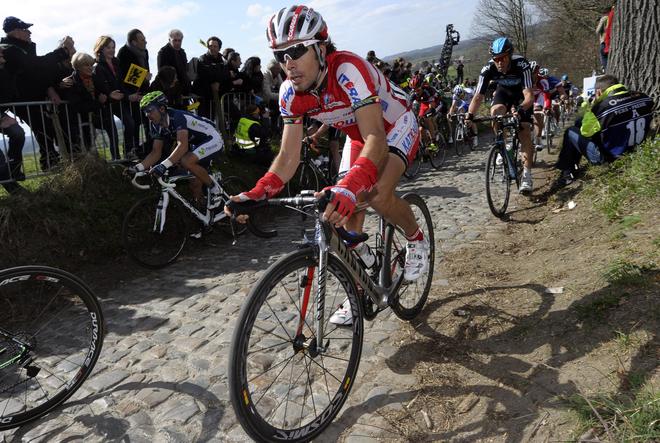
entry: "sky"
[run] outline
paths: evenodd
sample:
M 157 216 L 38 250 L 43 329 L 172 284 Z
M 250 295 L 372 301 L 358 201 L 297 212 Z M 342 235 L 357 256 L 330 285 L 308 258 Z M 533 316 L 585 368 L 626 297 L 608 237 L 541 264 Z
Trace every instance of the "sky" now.
M 273 13 L 292 4 L 279 1 L 252 2 L 248 1 L 174 0 L 35 0 L 3 1 L 2 17 L 15 16 L 31 24 L 32 41 L 36 43 L 38 54 L 44 54 L 56 48 L 60 39 L 68 34 L 73 37 L 77 51 L 91 53 L 96 39 L 102 35 L 110 35 L 117 43 L 117 49 L 126 43 L 126 33 L 133 28 L 141 29 L 146 37 L 152 71 L 157 71 L 156 58 L 158 50 L 168 42 L 168 32 L 175 27 L 184 33 L 183 46 L 189 58 L 203 54 L 207 50 L 198 42 L 212 36 L 220 37 L 224 48 L 231 47 L 240 52 L 243 62 L 250 56 L 259 56 L 264 67 L 273 54 L 268 50 L 265 34 L 266 23 Z M 394 2 L 386 0 L 312 0 L 305 3 L 322 14 L 329 28 L 330 36 L 339 49 L 352 51 L 362 56 L 373 49 L 379 57 L 444 43 L 446 24 L 453 23 L 463 38 L 469 38 L 473 14 L 478 0 L 414 0 Z

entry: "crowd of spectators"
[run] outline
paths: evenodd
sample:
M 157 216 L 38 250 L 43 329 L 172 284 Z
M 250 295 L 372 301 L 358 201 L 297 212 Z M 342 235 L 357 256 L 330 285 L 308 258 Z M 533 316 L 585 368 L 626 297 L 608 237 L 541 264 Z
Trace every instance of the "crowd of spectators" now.
M 192 110 L 205 117 L 219 122 L 218 109 L 219 99 L 225 93 L 241 93 L 251 97 L 248 102 L 257 104 L 258 114 L 268 131 L 277 130 L 277 96 L 284 75 L 278 63 L 271 59 L 264 69 L 258 57 L 249 57 L 243 62 L 240 53 L 232 48 L 222 48 L 222 40 L 214 35 L 206 40 L 207 53 L 190 59 L 182 47 L 184 33 L 177 29 L 170 30 L 168 42 L 157 51 L 157 74 L 152 76 L 145 34 L 137 28 L 127 32 L 126 41 L 118 50 L 114 39 L 105 35 L 98 37 L 91 54 L 76 51 L 73 39 L 67 35 L 54 51 L 38 57 L 35 44 L 31 40 L 31 24 L 14 17 L 6 17 L 3 22 L 4 37 L 0 45 L 0 103 L 37 102 L 41 104 L 0 109 L 2 134 L 9 140 L 8 159 L 0 159 L 5 168 L 13 168 L 10 177 L 17 178 L 23 173 L 14 166 L 22 164 L 21 151 L 26 135 L 14 116 L 18 117 L 30 127 L 39 146 L 41 167 L 45 171 L 58 164 L 61 150 L 55 148 L 63 133 L 68 137 L 67 148 L 74 153 L 92 145 L 90 127 L 106 131 L 111 159 L 135 159 L 150 151 L 149 131 L 140 129 L 148 123 L 139 108 L 140 98 L 149 91 L 160 90 L 166 94 L 171 107 Z M 232 123 L 231 131 L 235 131 L 240 117 L 257 115 L 254 109 L 232 103 L 229 110 Z M 60 105 L 64 99 L 68 104 L 66 111 L 60 111 L 56 117 L 63 130 L 57 133 L 51 104 Z M 120 120 L 123 127 L 123 140 L 119 140 L 116 119 Z

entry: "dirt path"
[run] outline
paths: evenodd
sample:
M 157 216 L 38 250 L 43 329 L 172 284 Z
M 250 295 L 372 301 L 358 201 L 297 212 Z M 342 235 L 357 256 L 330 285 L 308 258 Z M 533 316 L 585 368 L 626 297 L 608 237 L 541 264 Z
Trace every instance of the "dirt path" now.
M 405 329 L 398 339 L 398 352 L 386 362 L 395 373 L 415 373 L 419 383 L 418 399 L 402 409 L 386 414 L 389 423 L 399 423 L 399 430 L 407 441 L 562 441 L 578 439 L 575 415 L 566 413 L 571 399 L 597 392 L 628 392 L 647 380 L 660 381 L 658 369 L 660 312 L 657 303 L 660 290 L 658 275 L 646 275 L 649 284 L 644 287 L 622 288 L 609 286 L 602 276 L 604 271 L 622 251 L 648 253 L 658 235 L 657 214 L 645 225 L 628 232 L 610 225 L 582 194 L 580 182 L 558 193 L 550 192 L 549 182 L 555 176 L 545 163 L 544 170 L 535 174 L 537 186 L 545 182 L 533 199 L 511 214 L 504 232 L 487 240 L 477 239 L 445 257 L 443 270 L 449 283 L 447 287 L 436 287 L 419 321 Z M 569 210 L 566 202 L 573 200 L 576 208 Z

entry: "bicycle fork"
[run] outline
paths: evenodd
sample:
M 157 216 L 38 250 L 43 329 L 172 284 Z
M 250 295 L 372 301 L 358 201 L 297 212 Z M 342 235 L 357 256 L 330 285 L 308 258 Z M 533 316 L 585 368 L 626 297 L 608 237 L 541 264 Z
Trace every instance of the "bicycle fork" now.
M 156 210 L 156 216 L 154 220 L 153 232 L 161 234 L 164 228 L 166 220 L 166 214 L 167 208 L 169 204 L 169 200 L 170 196 L 167 192 L 163 192 L 159 200 Z

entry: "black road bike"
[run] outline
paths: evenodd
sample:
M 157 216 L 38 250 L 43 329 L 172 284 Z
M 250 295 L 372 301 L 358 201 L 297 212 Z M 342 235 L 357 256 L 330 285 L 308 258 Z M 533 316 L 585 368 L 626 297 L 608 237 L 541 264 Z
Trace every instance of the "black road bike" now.
M 286 255 L 270 266 L 251 291 L 242 308 L 237 320 L 230 353 L 228 380 L 232 405 L 240 423 L 250 437 L 259 442 L 287 441 L 304 442 L 317 437 L 333 420 L 346 400 L 354 384 L 361 356 L 364 320 L 372 320 L 381 311 L 389 307 L 402 319 L 410 320 L 420 313 L 427 299 L 433 276 L 434 260 L 434 236 L 431 216 L 423 199 L 417 194 L 409 193 L 402 196 L 410 205 L 429 242 L 429 267 L 420 278 L 412 282 L 403 281 L 406 241 L 403 231 L 380 218 L 372 249 L 376 255 L 376 263 L 369 269 L 347 244 L 366 241 L 368 234 L 352 235 L 322 220 L 321 215 L 330 195 L 318 200 L 308 193 L 292 198 L 273 199 L 259 204 L 283 206 L 314 216 L 316 223 L 312 238 L 305 241 L 301 248 Z M 338 304 L 350 304 L 353 320 L 351 326 L 338 326 L 328 322 Z M 233 211 L 241 213 L 242 209 L 232 204 Z
M 101 307 L 97 299 L 88 286 L 76 276 L 58 269 L 42 266 L 21 266 L 0 271 L 0 430 L 5 430 L 19 426 L 43 416 L 73 395 L 91 373 L 100 354 L 105 330 Z
M 499 124 L 495 141 L 489 152 L 487 159 L 485 179 L 487 200 L 491 212 L 497 217 L 501 218 L 505 215 L 510 196 L 511 182 L 515 183 L 519 189 L 522 175 L 522 160 L 519 155 L 519 144 L 518 135 L 520 123 L 515 114 L 506 114 L 489 117 L 475 118 L 474 122 L 485 121 L 495 121 Z M 509 140 L 508 147 L 505 140 L 505 130 L 509 133 Z

